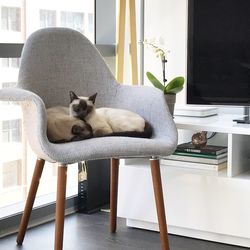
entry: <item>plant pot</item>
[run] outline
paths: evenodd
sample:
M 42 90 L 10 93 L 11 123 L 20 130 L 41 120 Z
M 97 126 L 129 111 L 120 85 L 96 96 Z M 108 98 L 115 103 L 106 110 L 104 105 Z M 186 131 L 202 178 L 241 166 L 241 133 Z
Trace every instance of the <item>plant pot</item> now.
M 172 116 L 173 116 L 175 103 L 176 101 L 176 94 L 165 94 L 164 97 L 165 95 L 165 99 L 167 104 L 169 108 L 169 110 Z

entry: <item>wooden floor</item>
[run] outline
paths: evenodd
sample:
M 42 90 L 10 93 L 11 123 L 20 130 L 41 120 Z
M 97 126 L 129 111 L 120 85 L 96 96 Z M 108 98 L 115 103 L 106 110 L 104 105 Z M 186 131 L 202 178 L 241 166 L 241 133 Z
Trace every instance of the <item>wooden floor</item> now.
M 109 214 L 104 212 L 101 212 L 89 215 L 83 214 L 75 214 L 67 217 L 65 221 L 64 250 L 112 250 L 116 249 L 123 250 L 137 250 L 141 249 L 154 250 L 160 249 L 160 242 L 159 233 L 149 231 L 130 228 L 126 227 L 124 219 L 119 219 L 117 233 L 113 235 L 109 233 Z M 54 224 L 53 222 L 28 230 L 22 247 L 17 247 L 15 243 L 16 235 L 9 236 L 2 239 L 0 239 L 0 250 L 52 250 L 54 245 Z M 169 237 L 171 250 L 242 250 L 248 248 L 244 248 L 211 242 L 170 235 Z

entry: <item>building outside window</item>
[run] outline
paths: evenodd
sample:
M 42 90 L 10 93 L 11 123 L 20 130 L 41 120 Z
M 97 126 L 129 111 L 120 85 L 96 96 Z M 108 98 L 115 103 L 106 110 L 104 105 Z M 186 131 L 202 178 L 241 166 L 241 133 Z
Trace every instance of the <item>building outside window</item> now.
M 2 6 L 1 9 L 1 28 L 2 30 L 17 31 L 21 32 L 21 8 L 19 7 L 8 7 Z
M 45 10 L 41 9 L 39 14 L 40 18 L 40 27 L 43 28 L 56 26 L 56 11 L 54 10 Z
M 73 12 L 69 12 L 63 11 L 61 13 L 61 25 L 66 27 L 74 29 L 82 33 L 84 33 L 84 13 Z
M 8 143 L 15 142 L 21 142 L 21 119 L 16 119 L 14 120 L 2 121 L 2 142 L 10 142 Z
M 84 34 L 94 43 L 94 19 L 93 17 L 93 21 L 88 19 L 88 14 L 92 14 L 94 16 L 94 0 L 70 0 L 72 1 L 64 0 L 52 0 L 36 0 L 38 1 L 30 0 L 23 0 L 26 4 L 26 26 L 25 28 L 27 36 L 39 28 L 51 27 L 55 26 L 62 27 L 66 27 L 74 29 Z
M 1 59 L 2 61 L 2 65 L 0 65 L 4 68 L 19 68 L 20 64 L 20 58 L 3 58 Z
M 21 160 L 15 160 L 7 163 L 3 163 L 2 170 L 2 188 L 4 189 L 21 185 L 22 184 L 20 179 L 21 176 L 22 164 Z
M 88 30 L 90 34 L 93 34 L 94 32 L 94 14 L 92 13 L 88 13 Z
M 94 43 L 94 0 L 35 0 L 0 0 L 0 43 L 24 43 L 29 35 L 40 28 L 59 26 L 72 28 L 84 34 Z M 9 104 L 6 102 L 0 102 L 0 150 L 1 154 L 0 161 L 0 218 L 21 211 L 22 207 L 15 204 L 24 203 L 32 176 L 35 163 L 36 157 L 30 148 L 23 133 L 21 107 L 16 104 Z M 38 191 L 38 195 L 42 201 L 39 205 L 44 203 L 53 201 L 55 198 L 57 167 L 52 164 L 46 163 Z M 15 87 L 17 84 L 18 73 L 20 62 L 20 58 L 1 58 L 0 54 L 0 88 Z M 77 167 L 70 167 L 68 171 L 68 195 L 77 194 Z M 47 200 L 47 196 L 52 197 Z

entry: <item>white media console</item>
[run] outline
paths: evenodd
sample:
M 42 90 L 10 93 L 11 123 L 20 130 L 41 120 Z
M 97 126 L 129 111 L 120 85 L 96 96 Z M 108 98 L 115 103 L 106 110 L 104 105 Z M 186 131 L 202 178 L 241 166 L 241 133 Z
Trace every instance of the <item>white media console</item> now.
M 235 115 L 218 115 L 205 118 L 175 117 L 175 121 L 180 134 L 184 131 L 188 131 L 192 133 L 202 130 L 212 132 L 216 132 L 224 138 L 224 144 L 228 144 L 228 168 L 218 172 L 196 170 L 164 166 L 161 166 L 162 180 L 164 194 L 168 228 L 169 233 L 237 245 L 250 247 L 250 124 L 236 124 L 232 120 L 240 116 Z M 128 226 L 153 230 L 158 230 L 157 218 L 154 198 L 152 186 L 151 173 L 148 160 L 137 159 L 133 160 L 125 160 L 120 168 L 118 203 L 118 216 L 126 218 Z M 180 136 L 179 143 L 184 142 Z

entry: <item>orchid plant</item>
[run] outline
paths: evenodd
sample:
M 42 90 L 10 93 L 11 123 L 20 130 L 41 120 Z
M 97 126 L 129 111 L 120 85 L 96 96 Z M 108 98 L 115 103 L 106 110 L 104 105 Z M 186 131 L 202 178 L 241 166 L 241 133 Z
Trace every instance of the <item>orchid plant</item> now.
M 182 90 L 183 89 L 184 81 L 184 77 L 180 76 L 176 77 L 173 79 L 168 83 L 167 82 L 166 75 L 165 66 L 167 62 L 166 56 L 166 52 L 161 48 L 154 43 L 147 40 L 146 39 L 143 43 L 148 46 L 152 48 L 154 53 L 155 53 L 156 57 L 160 58 L 162 65 L 162 71 L 163 83 L 156 78 L 151 72 L 146 72 L 146 74 L 149 80 L 154 86 L 162 91 L 163 91 L 164 94 L 176 94 Z

